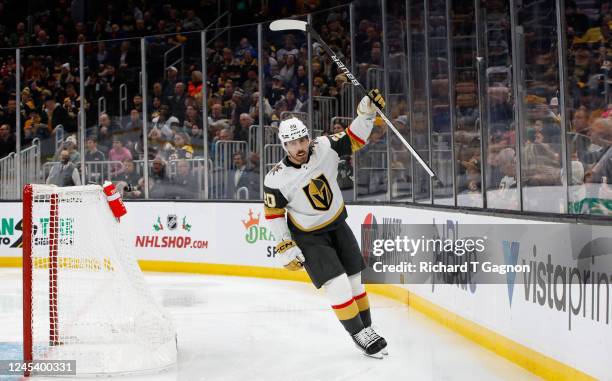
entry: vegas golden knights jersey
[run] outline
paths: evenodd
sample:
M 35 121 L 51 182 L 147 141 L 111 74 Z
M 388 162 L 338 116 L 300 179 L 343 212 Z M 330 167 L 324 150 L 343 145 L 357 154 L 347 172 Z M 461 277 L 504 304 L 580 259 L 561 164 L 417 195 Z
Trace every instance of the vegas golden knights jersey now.
M 277 239 L 285 239 L 290 237 L 285 237 L 279 224 L 283 224 L 287 213 L 287 225 L 291 231 L 301 232 L 323 231 L 334 227 L 334 223 L 346 219 L 346 211 L 340 188 L 337 182 L 338 164 L 341 156 L 349 155 L 364 146 L 371 132 L 373 123 L 373 116 L 358 116 L 345 131 L 332 135 L 315 138 L 310 147 L 309 158 L 307 162 L 301 165 L 294 164 L 286 157 L 269 171 L 264 180 L 264 208 L 266 218 L 272 227 Z

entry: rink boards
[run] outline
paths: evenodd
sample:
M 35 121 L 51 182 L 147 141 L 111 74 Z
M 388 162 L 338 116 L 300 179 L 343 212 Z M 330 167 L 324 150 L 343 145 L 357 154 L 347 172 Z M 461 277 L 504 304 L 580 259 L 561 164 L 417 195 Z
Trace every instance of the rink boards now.
M 612 255 L 605 240 L 612 236 L 612 227 L 594 227 L 589 237 L 576 238 L 579 224 L 556 224 L 555 240 L 529 236 L 529 228 L 522 239 L 510 238 L 512 250 L 506 258 L 517 263 L 530 263 L 536 266 L 551 266 L 559 271 L 549 279 L 519 279 L 508 277 L 505 284 L 435 284 L 425 281 L 420 284 L 370 286 L 370 291 L 381 293 L 405 302 L 443 324 L 546 379 L 595 379 L 612 380 L 608 364 L 612 354 L 612 307 L 609 284 L 612 280 L 612 273 L 595 273 L 601 285 L 590 285 L 591 280 L 577 282 L 571 288 L 564 286 L 564 277 L 584 273 Z M 212 203 L 128 202 L 128 214 L 122 221 L 125 243 L 135 253 L 144 270 L 223 274 L 289 279 L 307 281 L 305 272 L 292 273 L 277 267 L 274 257 L 275 241 L 267 226 L 261 203 Z M 537 222 L 516 219 L 391 206 L 349 205 L 349 221 L 359 241 L 362 222 L 379 225 L 403 223 L 506 224 L 528 224 Z M 0 266 L 20 266 L 21 203 L 2 203 L 0 215 Z M 602 257 L 573 258 L 568 247 L 595 245 L 604 246 Z M 397 284 L 406 280 L 398 277 Z

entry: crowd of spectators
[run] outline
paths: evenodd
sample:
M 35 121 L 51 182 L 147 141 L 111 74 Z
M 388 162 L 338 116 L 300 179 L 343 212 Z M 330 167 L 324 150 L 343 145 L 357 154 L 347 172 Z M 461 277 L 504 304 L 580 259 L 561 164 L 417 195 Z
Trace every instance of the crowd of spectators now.
M 29 46 L 22 49 L 21 118 L 22 147 L 39 138 L 44 161 L 61 162 L 64 152 L 79 171 L 78 129 L 80 108 L 78 47 L 73 42 L 90 42 L 85 45 L 86 162 L 113 162 L 102 169 L 87 166 L 86 181 L 101 182 L 106 176 L 125 183 L 132 197 L 144 196 L 142 159 L 149 158 L 150 197 L 201 197 L 203 182 L 203 160 L 211 160 L 209 185 L 219 187 L 212 179 L 224 178 L 221 189 L 208 189 L 219 197 L 233 199 L 246 189 L 250 198 L 259 198 L 260 154 L 250 140 L 250 127 L 259 124 L 259 101 L 263 103 L 264 125 L 277 126 L 284 112 L 306 112 L 312 100 L 308 98 L 308 67 L 310 63 L 314 96 L 335 97 L 340 105 L 346 79 L 315 41 L 312 61 L 308 63 L 306 39 L 302 33 L 265 33 L 260 58 L 254 25 L 230 29 L 207 44 L 207 74 L 202 74 L 199 32 L 210 20 L 207 1 L 191 6 L 150 5 L 147 9 L 137 1 L 120 6 L 110 4 L 89 20 L 76 17 L 69 3 L 60 1 L 47 12 L 35 15 L 30 24 L 17 20 L 12 28 L 0 28 L 0 44 L 7 47 Z M 488 61 L 488 161 L 482 164 L 476 138 L 461 127 L 477 120 L 476 87 L 463 78 L 456 90 L 456 143 L 465 138 L 465 149 L 457 151 L 459 192 L 480 193 L 480 166 L 486 165 L 488 190 L 509 190 L 500 197 L 510 201 L 500 207 L 512 209 L 517 201 L 516 144 L 513 101 L 523 101 L 522 162 L 522 186 L 531 187 L 560 185 L 565 177 L 560 165 L 562 128 L 560 117 L 557 46 L 545 24 L 526 30 L 526 97 L 514 100 L 510 67 L 509 36 L 500 36 L 490 47 Z M 566 115 L 570 163 L 569 184 L 574 187 L 571 201 L 578 212 L 590 212 L 582 201 L 599 196 L 582 191 L 584 184 L 603 184 L 596 189 L 604 197 L 612 180 L 609 160 L 611 135 L 609 121 L 612 116 L 610 77 L 612 51 L 610 27 L 612 20 L 609 4 L 599 0 L 587 7 L 579 0 L 566 2 L 568 46 L 568 87 Z M 313 15 L 314 26 L 335 52 L 341 52 L 350 67 L 351 48 L 355 50 L 357 76 L 361 83 L 368 83 L 368 69 L 382 65 L 381 21 L 362 4 L 353 47 L 350 42 L 348 7 Z M 352 160 L 357 160 L 357 168 L 371 168 L 355 176 L 367 193 L 385 188 L 387 159 L 377 153 L 386 152 L 386 130 L 377 122 L 369 143 L 356 157 L 343 157 L 343 188 L 353 188 Z M 0 154 L 6 155 L 14 144 L 16 125 L 16 66 L 14 50 L 5 50 L 0 57 Z M 389 103 L 388 113 L 401 133 L 408 138 L 411 124 L 415 140 L 426 130 L 417 115 L 409 115 L 404 96 Z M 405 149 L 392 138 L 391 165 L 397 181 L 414 184 Z M 140 37 L 147 36 L 147 115 L 143 115 L 143 99 L 140 89 Z M 403 49 L 393 36 L 401 36 L 402 16 L 396 16 L 400 22 L 390 24 L 389 51 L 393 57 Z M 217 160 L 217 142 L 248 142 L 232 152 L 231 160 Z M 288 13 L 316 10 L 320 3 L 304 2 L 275 11 Z M 168 66 L 162 58 L 169 49 L 179 46 L 183 49 L 182 59 Z M 337 133 L 348 126 L 343 122 L 333 126 L 325 124 L 317 134 Z M 491 15 L 507 11 L 507 5 L 494 1 L 486 4 Z M 256 21 L 268 20 L 275 13 L 262 3 Z M 203 130 L 202 95 L 208 107 L 207 130 Z M 259 95 L 258 71 L 261 64 L 264 75 L 263 98 Z M 148 121 L 148 136 L 143 136 L 143 117 Z M 390 93 L 402 82 L 399 77 L 391 83 Z M 432 77 L 432 86 L 445 82 Z M 413 31 L 421 24 L 411 20 Z M 128 95 L 122 99 L 121 85 Z M 203 146 L 205 135 L 210 145 Z
M 187 160 L 192 175 L 202 166 L 189 159 L 203 159 L 202 91 L 206 96 L 209 108 L 208 123 L 209 158 L 214 159 L 215 143 L 219 141 L 247 141 L 250 126 L 258 121 L 257 49 L 249 39 L 254 35 L 252 28 L 226 33 L 207 47 L 208 83 L 204 84 L 200 63 L 199 32 L 211 20 L 210 8 L 217 5 L 205 1 L 189 7 L 150 4 L 146 7 L 137 1 L 122 5 L 109 5 L 98 10 L 94 19 L 83 18 L 83 9 L 75 9 L 75 4 L 60 1 L 46 11 L 33 15 L 29 24 L 24 20 L 0 29 L 0 47 L 22 47 L 21 88 L 21 145 L 26 148 L 36 137 L 41 143 L 43 161 L 61 162 L 63 150 L 69 151 L 69 161 L 80 171 L 77 140 L 80 107 L 78 47 L 73 42 L 84 43 L 85 61 L 86 161 L 136 162 L 137 172 L 143 173 L 138 163 L 146 154 L 151 161 L 161 160 L 166 173 L 171 164 L 174 178 L 185 168 L 177 161 Z M 265 42 L 265 61 L 265 123 L 277 122 L 282 110 L 299 111 L 307 100 L 304 40 L 300 42 L 300 68 L 294 35 L 287 35 L 276 41 Z M 0 60 L 2 76 L 0 83 L 0 142 L 3 156 L 14 151 L 16 130 L 16 62 L 13 50 L 6 49 Z M 148 102 L 148 149 L 145 154 L 142 134 L 143 100 L 139 87 L 140 55 L 138 38 L 148 36 L 147 71 L 149 85 Z M 285 17 L 294 12 L 311 11 L 321 6 L 317 1 L 271 10 L 263 3 L 256 19 L 262 21 L 273 17 L 280 11 Z M 163 66 L 159 56 L 178 44 L 186 48 L 183 60 L 172 66 Z M 102 181 L 105 176 L 118 176 L 125 164 L 112 165 L 109 171 L 91 170 L 88 165 L 87 181 Z M 245 170 L 259 173 L 259 153 L 243 151 Z M 259 185 L 250 183 L 250 197 L 258 197 Z M 122 84 L 127 88 L 128 99 L 120 101 Z M 155 165 L 151 165 L 150 176 L 156 178 Z M 234 199 L 234 192 L 223 195 Z M 104 100 L 102 110 L 97 102 Z M 136 181 L 131 187 L 139 189 Z M 233 165 L 225 170 L 236 170 Z

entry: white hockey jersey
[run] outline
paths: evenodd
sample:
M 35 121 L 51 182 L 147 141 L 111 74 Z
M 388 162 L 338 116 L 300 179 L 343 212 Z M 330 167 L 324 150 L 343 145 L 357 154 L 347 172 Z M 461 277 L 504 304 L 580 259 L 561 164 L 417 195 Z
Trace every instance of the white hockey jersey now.
M 334 222 L 346 219 L 346 211 L 340 188 L 337 182 L 338 164 L 341 156 L 349 155 L 364 146 L 372 129 L 374 116 L 358 116 L 345 131 L 332 135 L 315 138 L 310 146 L 308 162 L 297 166 L 286 157 L 268 172 L 264 181 L 264 209 L 266 218 L 270 224 L 275 235 L 279 240 L 290 239 L 287 227 L 294 232 L 304 232 L 323 231 L 333 226 Z M 284 221 L 287 213 L 287 222 Z

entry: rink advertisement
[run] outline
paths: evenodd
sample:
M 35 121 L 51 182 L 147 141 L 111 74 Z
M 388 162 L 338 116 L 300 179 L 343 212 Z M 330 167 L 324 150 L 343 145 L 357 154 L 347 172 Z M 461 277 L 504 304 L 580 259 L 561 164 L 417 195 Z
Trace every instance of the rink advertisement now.
M 0 256 L 13 257 L 21 257 L 22 230 L 22 211 L 20 203 L 2 203 L 0 209 Z
M 487 257 L 457 256 L 451 252 L 431 250 L 430 254 L 434 264 L 453 265 L 467 265 L 464 273 L 457 266 L 449 271 L 442 267 L 421 272 L 401 268 L 397 271 L 387 271 L 381 276 L 384 283 L 400 284 L 411 292 L 470 321 L 488 328 L 529 348 L 602 379 L 610 379 L 606 364 L 612 356 L 612 347 L 606 343 L 612 342 L 612 303 L 610 289 L 612 281 L 612 227 L 554 223 L 424 210 L 391 207 L 351 206 L 349 210 L 349 222 L 362 246 L 362 253 L 368 264 L 381 263 L 380 258 L 390 254 L 387 260 L 393 264 L 401 262 L 397 252 L 397 241 L 392 244 L 385 240 L 399 235 L 417 239 L 426 237 L 447 238 L 486 238 Z M 476 262 L 481 265 L 488 261 L 501 266 L 521 266 L 525 271 L 498 271 L 494 278 L 481 278 L 471 275 L 469 262 Z M 374 256 L 374 238 L 384 239 L 379 245 L 386 254 Z M 591 348 L 591 351 L 568 351 L 567 348 Z M 370 233 L 373 229 L 378 231 L 377 236 L 365 236 L 362 232 Z M 403 226 L 411 226 L 412 232 L 406 235 Z M 408 255 L 408 263 L 419 262 Z M 370 246 L 370 250 L 363 250 L 364 243 Z M 463 231 L 464 234 L 454 235 L 453 231 Z
M 207 263 L 234 264 L 261 266 L 275 266 L 275 240 L 268 228 L 264 218 L 262 206 L 258 204 L 226 203 L 203 203 L 195 204 L 187 203 L 155 202 L 153 203 L 127 203 L 128 215 L 124 222 L 127 228 L 127 241 L 135 251 L 139 259 Z

